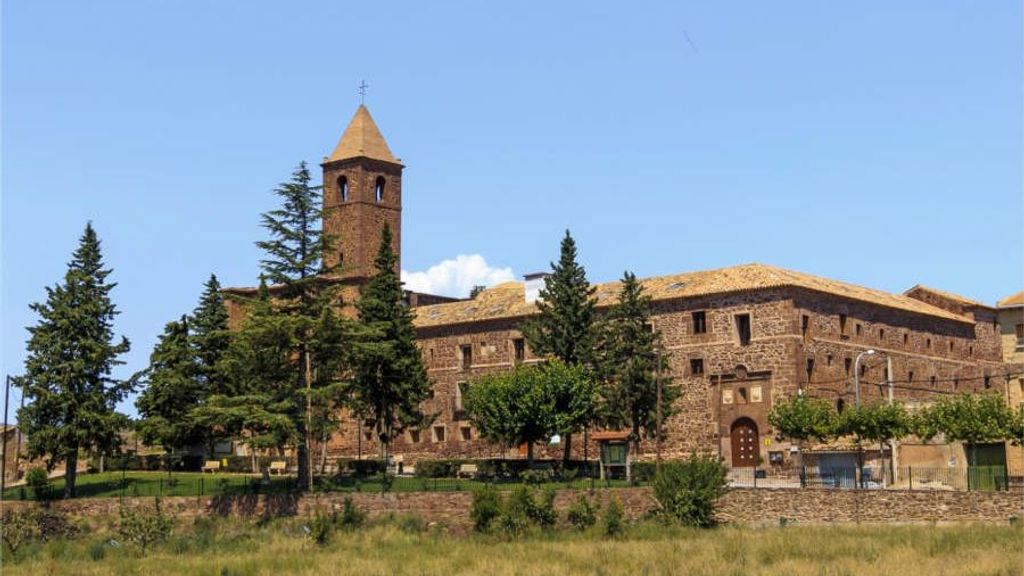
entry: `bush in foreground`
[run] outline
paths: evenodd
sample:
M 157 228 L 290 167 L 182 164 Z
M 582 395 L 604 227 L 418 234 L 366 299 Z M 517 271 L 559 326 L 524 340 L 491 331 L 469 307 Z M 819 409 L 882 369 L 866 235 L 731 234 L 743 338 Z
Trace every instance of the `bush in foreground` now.
M 135 544 L 144 555 L 153 544 L 165 541 L 169 538 L 175 522 L 174 518 L 163 513 L 161 507 L 159 498 L 156 498 L 153 511 L 147 511 L 143 509 L 133 510 L 122 507 L 120 511 L 120 523 L 118 527 L 119 533 L 125 540 Z
M 714 525 L 714 508 L 716 500 L 725 493 L 727 469 L 716 457 L 694 455 L 684 461 L 663 463 L 660 473 L 655 475 L 653 483 L 654 495 L 660 507 L 660 511 L 664 518 L 694 527 L 709 527 Z

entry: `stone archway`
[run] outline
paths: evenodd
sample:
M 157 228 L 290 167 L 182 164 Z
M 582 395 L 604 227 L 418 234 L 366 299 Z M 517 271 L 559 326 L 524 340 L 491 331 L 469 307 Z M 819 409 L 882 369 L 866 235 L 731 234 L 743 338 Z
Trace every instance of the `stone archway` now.
M 731 439 L 732 467 L 754 467 L 758 464 L 759 448 L 759 439 L 758 428 L 755 422 L 749 418 L 744 417 L 738 419 L 732 424 L 730 435 Z

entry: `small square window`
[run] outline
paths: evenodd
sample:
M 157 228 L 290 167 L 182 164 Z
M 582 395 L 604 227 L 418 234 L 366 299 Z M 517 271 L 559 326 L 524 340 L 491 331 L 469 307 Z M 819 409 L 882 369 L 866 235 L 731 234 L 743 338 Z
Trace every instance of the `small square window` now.
M 472 438 L 471 428 L 467 426 L 462 426 L 464 427 L 460 427 L 460 435 L 462 441 L 470 441 Z
M 446 430 L 444 426 L 434 426 L 432 430 L 433 430 L 433 438 L 434 442 L 445 442 Z
M 704 368 L 703 359 L 699 358 L 690 359 L 691 375 L 695 376 L 704 375 Z
M 414 444 L 418 444 L 421 440 L 420 431 L 418 430 L 409 430 L 409 439 L 410 443 Z
M 513 340 L 513 348 L 514 362 L 518 364 L 518 363 L 522 363 L 525 359 L 525 340 L 522 338 L 518 338 Z
M 692 318 L 693 334 L 703 334 L 707 332 L 706 315 L 705 311 L 692 312 Z

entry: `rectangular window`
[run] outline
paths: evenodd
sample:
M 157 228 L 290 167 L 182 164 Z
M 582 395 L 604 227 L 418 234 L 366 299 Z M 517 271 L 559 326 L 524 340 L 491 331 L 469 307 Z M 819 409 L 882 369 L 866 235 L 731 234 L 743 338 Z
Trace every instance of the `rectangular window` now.
M 927 349 L 931 349 L 931 340 L 932 339 L 928 338 L 926 340 L 926 347 Z
M 826 361 L 827 359 L 827 366 L 831 367 L 833 360 L 833 355 L 831 354 L 827 354 Z
M 914 372 L 912 371 L 908 371 L 908 375 L 907 379 L 908 383 L 909 384 L 913 383 L 914 379 Z
M 419 430 L 409 430 L 409 437 L 410 443 L 414 444 L 418 444 L 421 439 Z
M 885 336 L 885 331 L 882 327 L 881 329 L 880 327 L 878 335 L 879 340 L 884 340 Z
M 460 346 L 461 368 L 464 370 L 469 370 L 472 365 L 472 345 L 467 344 Z
M 855 325 L 855 332 L 858 337 L 862 335 L 862 325 L 858 323 L 858 324 Z
M 460 433 L 462 441 L 471 441 L 471 428 L 467 426 L 462 426 L 464 427 L 460 427 Z
M 522 363 L 525 359 L 525 340 L 522 338 L 518 338 L 513 340 L 513 348 L 514 362 L 518 364 L 518 363 Z
M 434 426 L 432 430 L 433 430 L 433 438 L 434 442 L 445 442 L 445 436 L 446 430 L 444 426 Z
M 846 335 L 847 315 L 845 314 L 840 314 L 839 317 L 840 331 L 840 335 Z
M 749 314 L 739 314 L 735 316 L 736 329 L 740 345 L 748 345 L 751 340 L 751 320 Z
M 860 377 L 864 377 L 866 373 L 867 369 L 867 365 L 866 364 L 862 362 L 859 366 L 859 375 Z
M 852 359 L 850 358 L 845 358 L 844 361 L 844 367 L 846 375 L 848 376 L 851 374 L 852 364 Z
M 807 381 L 809 382 L 811 381 L 814 369 L 815 361 L 813 358 L 807 358 L 806 363 L 806 369 Z
M 692 316 L 693 334 L 703 334 L 707 332 L 706 317 L 706 312 L 702 311 L 692 312 Z
M 909 335 L 905 333 L 903 335 L 903 342 L 904 346 L 907 346 L 909 342 Z
M 703 359 L 699 358 L 690 359 L 691 375 L 695 376 L 704 375 L 704 370 Z
M 1019 347 L 1024 346 L 1024 324 L 1016 324 L 1015 328 L 1015 332 L 1017 341 L 1017 346 Z
M 809 331 L 809 322 L 810 320 L 809 315 L 802 315 L 801 320 L 801 334 L 806 337 Z

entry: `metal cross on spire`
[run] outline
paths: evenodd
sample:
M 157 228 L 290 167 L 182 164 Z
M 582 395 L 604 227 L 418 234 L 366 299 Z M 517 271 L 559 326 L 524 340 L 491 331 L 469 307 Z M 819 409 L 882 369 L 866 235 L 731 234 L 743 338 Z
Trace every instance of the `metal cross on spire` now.
M 364 104 L 366 92 L 369 86 L 366 84 L 365 80 L 361 80 L 361 82 L 358 88 L 359 93 L 361 98 L 361 105 Z

